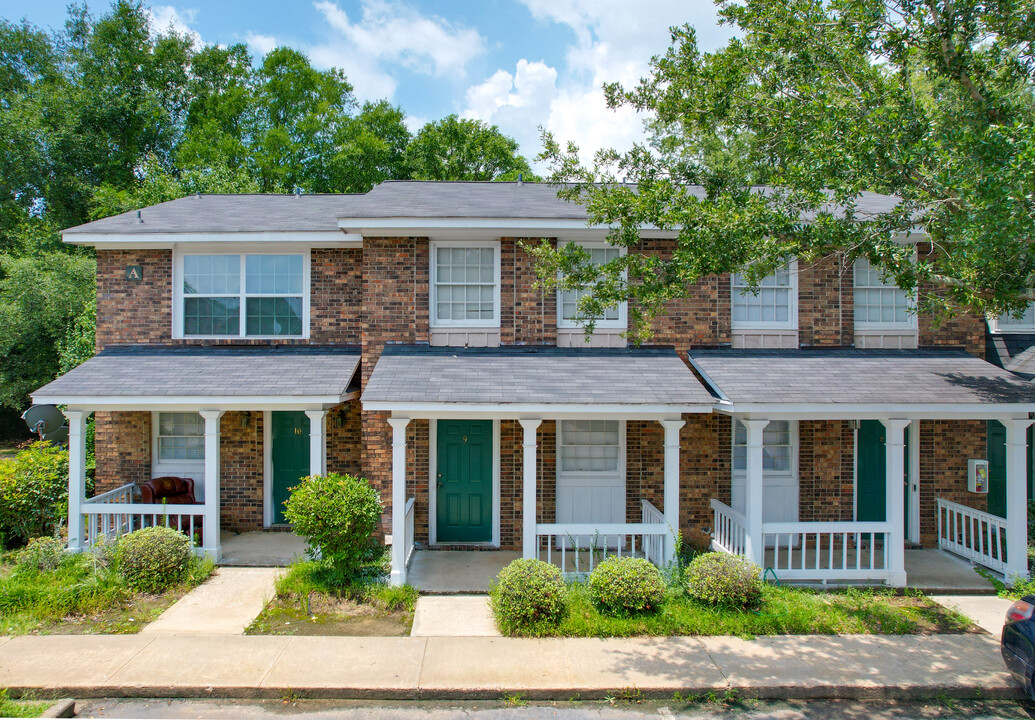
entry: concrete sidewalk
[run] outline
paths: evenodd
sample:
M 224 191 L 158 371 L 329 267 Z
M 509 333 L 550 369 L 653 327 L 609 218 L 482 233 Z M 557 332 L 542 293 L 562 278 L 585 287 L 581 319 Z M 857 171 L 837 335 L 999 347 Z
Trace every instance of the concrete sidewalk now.
M 926 636 L 777 636 L 746 640 L 734 637 L 595 639 L 521 639 L 466 637 L 278 637 L 214 635 L 26 636 L 0 639 L 0 685 L 17 694 L 25 691 L 79 697 L 224 697 L 275 698 L 290 694 L 298 697 L 405 699 L 497 699 L 504 693 L 518 693 L 529 699 L 601 698 L 630 687 L 655 698 L 733 689 L 745 697 L 798 698 L 897 699 L 939 696 L 1005 698 L 1020 696 L 999 655 L 998 640 L 985 634 Z
M 192 590 L 141 630 L 141 634 L 223 634 L 240 635 L 263 610 L 268 600 L 274 595 L 276 580 L 284 573 L 283 568 L 262 568 L 222 567 L 215 570 L 211 578 Z

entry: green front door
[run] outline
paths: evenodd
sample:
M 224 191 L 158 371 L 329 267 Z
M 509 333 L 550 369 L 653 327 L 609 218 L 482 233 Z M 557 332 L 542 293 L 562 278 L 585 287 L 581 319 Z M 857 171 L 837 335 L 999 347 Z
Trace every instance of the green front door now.
M 858 431 L 857 448 L 856 498 L 857 506 L 856 516 L 858 521 L 866 521 L 883 522 L 886 518 L 886 468 L 885 427 L 880 421 L 862 420 Z
M 310 475 L 310 420 L 304 412 L 284 411 L 272 411 L 271 429 L 272 443 L 271 451 L 273 524 L 287 523 L 284 514 L 284 505 L 290 494 L 290 489 L 298 484 L 298 479 Z
M 986 456 L 989 464 L 988 472 L 987 512 L 1000 517 L 1006 517 L 1006 448 L 1005 427 L 998 421 L 992 420 L 987 422 L 986 445 Z
M 492 421 L 472 420 L 439 420 L 437 427 L 437 466 L 436 489 L 437 541 L 441 543 L 458 542 L 489 542 L 492 538 L 492 490 L 493 440 Z
M 857 466 L 856 483 L 857 521 L 883 522 L 886 518 L 887 499 L 886 490 L 886 429 L 881 421 L 863 420 L 860 424 L 857 443 Z M 904 473 L 903 477 L 904 505 L 904 535 L 909 538 L 910 497 L 911 495 L 908 480 L 910 460 L 909 455 L 909 438 L 910 428 L 906 427 L 904 435 Z

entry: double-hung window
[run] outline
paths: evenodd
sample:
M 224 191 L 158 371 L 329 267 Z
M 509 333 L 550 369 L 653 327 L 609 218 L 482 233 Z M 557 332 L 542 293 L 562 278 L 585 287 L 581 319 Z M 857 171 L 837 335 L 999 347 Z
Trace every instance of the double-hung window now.
M 558 328 L 575 328 L 579 326 L 575 319 L 578 314 L 578 302 L 584 296 L 591 293 L 590 288 L 572 290 L 558 289 Z M 591 263 L 596 266 L 600 266 L 612 261 L 619 257 L 622 249 L 603 243 L 582 243 L 582 247 L 589 254 Z M 605 309 L 604 313 L 596 318 L 596 327 L 603 328 L 625 328 L 627 324 L 626 317 L 626 303 L 623 302 Z
M 430 323 L 432 327 L 465 327 L 490 328 L 499 326 L 500 284 L 499 244 L 494 242 L 460 243 L 434 242 L 431 246 L 430 269 Z
M 621 428 L 619 420 L 562 420 L 560 424 L 558 451 L 559 470 L 564 474 L 573 473 L 591 473 L 597 475 L 618 475 L 621 471 L 620 461 L 621 455 Z
M 176 278 L 176 336 L 183 337 L 306 337 L 308 333 L 308 256 L 304 253 L 281 254 L 255 253 L 251 254 L 182 254 L 179 259 Z
M 797 329 L 797 261 L 791 261 L 760 282 L 756 293 L 752 292 L 748 284 L 740 273 L 733 273 L 731 283 L 732 325 L 733 329 Z
M 787 420 L 772 420 L 763 430 L 763 441 L 762 462 L 764 474 L 789 474 L 793 472 L 793 458 L 794 442 L 791 422 Z M 744 474 L 747 469 L 747 427 L 739 420 L 735 420 L 733 438 L 733 473 Z
M 865 330 L 881 330 L 910 329 L 916 327 L 916 316 L 912 309 L 912 303 L 907 293 L 896 285 L 893 279 L 884 277 L 879 268 L 874 267 L 866 258 L 858 258 L 854 264 L 854 312 L 855 328 Z
M 157 461 L 162 462 L 182 461 L 187 462 L 204 460 L 204 421 L 198 413 L 182 412 L 162 412 L 157 414 L 157 431 L 156 435 L 157 451 Z
M 1035 302 L 1028 305 L 1021 317 L 1015 317 L 1008 313 L 1000 315 L 991 323 L 993 332 L 1035 332 Z

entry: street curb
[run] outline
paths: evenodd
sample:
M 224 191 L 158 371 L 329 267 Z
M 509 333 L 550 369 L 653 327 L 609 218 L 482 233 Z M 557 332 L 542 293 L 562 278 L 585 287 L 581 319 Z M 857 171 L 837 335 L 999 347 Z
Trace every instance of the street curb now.
M 45 710 L 40 717 L 45 718 L 68 718 L 75 717 L 75 700 L 69 697 L 65 697 L 56 701 L 54 705 Z
M 670 699 L 677 691 L 683 698 L 724 696 L 764 700 L 793 700 L 797 699 L 879 701 L 939 699 L 1009 700 L 1025 698 L 1023 691 L 1017 686 L 912 685 L 906 686 L 871 685 L 765 686 L 731 687 L 650 687 L 596 688 L 561 687 L 538 689 L 498 687 L 472 688 L 379 688 L 311 687 L 307 688 L 223 686 L 122 686 L 114 685 L 82 686 L 65 688 L 16 686 L 7 688 L 13 698 L 28 694 L 71 695 L 81 699 L 114 698 L 162 698 L 271 699 L 380 700 L 412 701 L 423 700 L 497 700 L 506 695 L 537 701 L 600 700 L 632 693 L 645 699 Z M 69 714 L 44 714 L 43 717 L 74 717 L 74 700 L 65 698 L 46 712 L 51 713 L 67 705 Z

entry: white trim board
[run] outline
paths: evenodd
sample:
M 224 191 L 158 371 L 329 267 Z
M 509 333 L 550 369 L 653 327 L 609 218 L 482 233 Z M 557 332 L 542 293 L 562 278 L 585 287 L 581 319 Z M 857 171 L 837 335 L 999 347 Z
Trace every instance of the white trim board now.
M 266 245 L 287 243 L 295 246 L 318 247 L 362 247 L 362 235 L 337 231 L 273 231 L 269 232 L 255 232 L 155 233 L 66 233 L 62 235 L 63 242 L 67 244 L 96 247 L 102 249 L 134 248 L 149 249 L 172 249 L 178 245 L 192 246 L 213 243 L 221 244 L 248 243 Z
M 589 418 L 624 419 L 680 419 L 682 414 L 709 413 L 713 411 L 712 405 L 676 405 L 566 404 L 501 403 L 440 403 L 363 401 L 363 409 L 369 411 L 390 411 L 399 417 L 409 417 L 414 419 L 437 418 L 449 418 L 548 419 L 584 419 Z
M 284 410 L 303 410 L 328 409 L 359 396 L 359 392 L 350 392 L 340 396 L 167 396 L 58 396 L 32 395 L 35 404 L 45 404 L 65 405 L 70 408 L 109 411 L 127 411 L 149 409 L 196 411 L 204 409 L 233 410 L 262 410 L 272 408 Z
M 744 419 L 832 419 L 836 420 L 901 418 L 906 419 L 998 419 L 1007 418 L 1026 419 L 1029 412 L 1035 412 L 1035 403 L 994 404 L 990 403 L 944 404 L 910 404 L 894 403 L 884 404 L 840 403 L 741 403 L 718 402 L 714 407 L 716 412 Z

